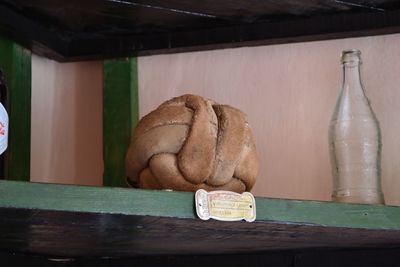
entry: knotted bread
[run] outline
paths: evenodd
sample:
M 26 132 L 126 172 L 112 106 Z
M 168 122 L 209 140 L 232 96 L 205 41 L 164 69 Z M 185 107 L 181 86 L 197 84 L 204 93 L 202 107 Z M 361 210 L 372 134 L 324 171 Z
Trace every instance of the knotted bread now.
M 127 181 L 131 186 L 152 189 L 169 189 L 183 191 L 195 191 L 201 188 L 208 191 L 215 190 L 228 190 L 238 192 L 250 191 L 254 184 L 259 168 L 259 164 L 252 132 L 249 126 L 244 113 L 237 109 L 227 105 L 220 105 L 211 100 L 194 95 L 183 95 L 162 103 L 158 108 L 142 118 L 135 129 L 126 157 L 126 167 Z

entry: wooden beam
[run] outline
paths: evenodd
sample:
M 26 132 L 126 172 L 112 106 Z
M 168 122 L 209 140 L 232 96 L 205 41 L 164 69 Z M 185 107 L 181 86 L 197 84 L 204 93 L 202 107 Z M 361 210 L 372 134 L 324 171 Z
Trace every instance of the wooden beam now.
M 190 1 L 127 1 L 96 1 L 96 4 L 74 0 L 64 4 L 55 3 L 49 0 L 37 2 L 28 1 L 3 1 L 0 5 L 0 32 L 7 34 L 37 54 L 61 61 L 73 61 L 86 59 L 105 58 L 179 52 L 297 42 L 398 33 L 400 32 L 400 13 L 399 4 L 395 4 L 393 0 L 369 1 L 332 1 L 328 0 L 316 1 L 285 1 L 277 5 L 274 1 L 217 1 L 219 3 Z M 76 22 L 77 17 L 83 17 L 84 24 Z
M 103 81 L 103 109 L 104 111 L 103 116 L 104 169 L 103 184 L 106 186 L 126 186 L 125 177 L 125 155 L 129 144 L 132 131 L 138 120 L 138 89 L 137 62 L 137 58 L 125 58 L 123 59 L 114 59 L 104 61 Z
M 31 119 L 31 53 L 7 38 L 0 37 L 0 64 L 4 71 L 5 78 L 8 86 L 9 92 L 8 99 L 9 103 L 8 107 L 9 111 L 9 142 L 6 157 L 6 178 L 10 180 L 23 180 L 28 181 L 30 178 L 30 141 Z
M 133 215 L 148 216 L 171 217 L 183 219 L 197 219 L 194 208 L 194 194 L 190 192 L 185 192 L 120 188 L 112 188 L 32 183 L 9 181 L 0 181 L 0 207 L 26 209 L 37 209 L 59 211 Z M 330 227 L 360 228 L 371 229 L 394 230 L 400 234 L 400 207 L 377 205 L 343 204 L 344 203 L 274 199 L 256 197 L 257 215 L 256 222 L 269 221 L 291 223 L 298 223 L 310 225 L 320 225 Z
M 22 46 L 31 50 L 36 54 L 54 59 L 60 61 L 62 61 L 65 57 L 61 54 L 66 54 L 69 41 L 68 37 L 64 34 L 59 33 L 55 31 L 49 30 L 46 26 L 35 20 L 21 15 L 17 10 L 12 8 L 4 1 L 0 5 L 0 31 L 8 37 L 19 43 Z
M 9 181 L 0 181 L 0 250 L 26 254 L 57 255 L 65 257 L 130 257 L 150 255 L 189 255 L 258 253 L 276 250 L 323 248 L 347 249 L 352 248 L 400 248 L 400 208 L 381 205 L 360 205 L 325 202 L 256 198 L 257 218 L 254 223 L 238 222 L 203 221 L 197 218 L 194 209 L 194 194 L 190 192 L 171 192 L 159 190 L 151 190 L 44 184 Z
M 30 255 L 15 253 L 0 252 L 0 261 L 7 262 L 8 266 L 32 266 L 45 267 L 49 266 L 54 267 L 76 267 L 85 266 L 108 267 L 118 266 L 119 267 L 129 267 L 136 266 L 169 267 L 184 266 L 199 267 L 203 266 L 212 267 L 228 266 L 235 267 L 243 266 L 250 267 L 270 266 L 285 267 L 314 267 L 327 266 L 331 267 L 356 266 L 368 266 L 391 267 L 396 266 L 400 253 L 400 249 L 397 248 L 393 249 L 361 249 L 335 250 L 331 249 L 299 250 L 292 250 L 276 251 L 263 253 L 207 255 L 165 256 L 153 256 L 126 258 L 107 258 L 103 257 L 95 258 L 70 258 L 56 257 L 48 255 Z

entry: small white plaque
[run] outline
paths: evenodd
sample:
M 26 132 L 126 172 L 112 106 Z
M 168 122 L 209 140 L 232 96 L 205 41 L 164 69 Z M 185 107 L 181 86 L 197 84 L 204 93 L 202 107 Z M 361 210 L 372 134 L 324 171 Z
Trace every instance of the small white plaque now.
M 209 220 L 210 218 L 222 221 L 236 221 L 245 220 L 249 222 L 255 221 L 256 217 L 256 205 L 254 196 L 250 192 L 245 192 L 241 194 L 229 191 L 216 191 L 208 192 L 202 189 L 198 189 L 195 194 L 195 199 L 196 211 L 199 218 L 203 220 Z

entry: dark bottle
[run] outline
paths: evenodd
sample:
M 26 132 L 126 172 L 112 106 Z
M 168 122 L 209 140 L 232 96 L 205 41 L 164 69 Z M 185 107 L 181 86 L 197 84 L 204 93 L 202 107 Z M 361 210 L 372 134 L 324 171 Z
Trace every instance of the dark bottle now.
M 8 141 L 8 130 L 9 120 L 6 108 L 7 108 L 7 97 L 8 91 L 3 73 L 3 72 L 0 68 L 0 179 L 5 179 L 6 168 L 5 167 L 6 160 L 5 159 L 6 155 L 5 150 L 7 149 Z

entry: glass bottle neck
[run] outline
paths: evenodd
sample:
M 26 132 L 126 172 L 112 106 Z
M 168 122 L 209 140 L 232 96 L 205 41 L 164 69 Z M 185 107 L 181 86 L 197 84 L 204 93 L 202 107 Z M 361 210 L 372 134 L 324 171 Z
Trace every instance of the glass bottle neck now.
M 354 63 L 348 64 L 350 63 L 344 63 L 343 66 L 343 82 L 342 86 L 344 89 L 349 88 L 353 90 L 362 89 L 361 79 L 360 74 L 360 66 L 358 63 Z

